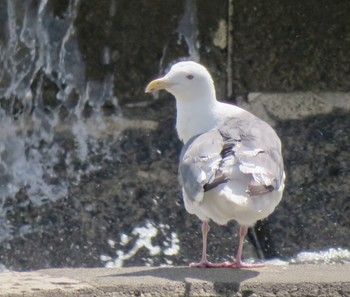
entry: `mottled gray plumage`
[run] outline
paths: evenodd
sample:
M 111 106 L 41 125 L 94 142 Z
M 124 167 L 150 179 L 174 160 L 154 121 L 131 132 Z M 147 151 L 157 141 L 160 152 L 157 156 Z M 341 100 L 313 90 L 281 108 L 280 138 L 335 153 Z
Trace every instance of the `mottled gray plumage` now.
M 279 138 L 273 129 L 263 121 L 256 117 L 254 119 L 244 120 L 245 119 L 231 118 L 227 119 L 218 129 L 214 129 L 200 135 L 195 136 L 189 140 L 183 148 L 180 156 L 179 173 L 179 180 L 189 199 L 197 203 L 201 202 L 204 192 L 211 190 L 221 184 L 225 183 L 229 180 L 239 179 L 241 175 L 247 175 L 251 177 L 248 181 L 246 187 L 246 192 L 251 196 L 264 194 L 279 188 L 283 180 L 284 175 L 283 168 L 283 160 L 280 153 L 281 145 Z

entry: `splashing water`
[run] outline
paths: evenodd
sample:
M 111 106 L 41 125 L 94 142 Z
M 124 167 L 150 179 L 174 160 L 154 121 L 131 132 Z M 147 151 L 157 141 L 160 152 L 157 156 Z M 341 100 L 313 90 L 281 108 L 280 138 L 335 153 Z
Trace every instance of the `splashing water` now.
M 134 243 L 130 249 L 128 247 L 124 248 L 117 249 L 115 253 L 116 254 L 116 258 L 104 255 L 100 257 L 101 261 L 105 262 L 105 268 L 123 267 L 126 261 L 133 257 L 143 248 L 147 249 L 150 256 L 154 256 L 162 254 L 166 256 L 174 256 L 180 251 L 179 240 L 176 233 L 172 232 L 171 234 L 171 238 L 168 238 L 163 242 L 163 246 L 153 244 L 152 241 L 158 234 L 159 230 L 164 233 L 165 229 L 169 229 L 169 226 L 161 224 L 157 226 L 153 223 L 148 222 L 144 227 L 137 227 L 132 231 L 131 235 L 121 234 L 119 244 L 121 247 L 125 247 L 129 242 L 134 241 Z M 149 266 L 154 263 L 151 257 L 145 260 L 145 265 Z M 170 258 L 165 258 L 165 265 L 169 265 L 173 264 Z M 117 243 L 113 240 L 109 240 L 109 244 L 113 249 Z
M 346 249 L 340 248 L 330 248 L 325 250 L 319 251 L 315 251 L 299 252 L 296 256 L 292 258 L 287 261 L 276 258 L 265 261 L 263 262 L 267 265 L 278 265 L 301 264 L 325 264 L 329 265 L 334 264 L 346 264 L 350 263 L 350 251 Z M 249 260 L 246 262 L 253 263 L 254 259 L 247 259 Z
M 350 251 L 346 249 L 338 248 L 330 248 L 330 249 L 322 251 L 306 252 L 302 252 L 300 253 L 293 259 L 290 262 L 294 264 L 340 264 L 350 263 Z

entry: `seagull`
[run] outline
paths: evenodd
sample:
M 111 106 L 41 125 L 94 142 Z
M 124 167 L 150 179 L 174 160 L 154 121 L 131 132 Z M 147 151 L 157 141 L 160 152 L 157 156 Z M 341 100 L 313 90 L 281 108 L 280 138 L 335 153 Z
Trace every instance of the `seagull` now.
M 188 213 L 195 214 L 202 222 L 202 257 L 200 262 L 190 264 L 191 267 L 208 268 L 230 267 L 235 268 L 255 268 L 265 266 L 259 263 L 251 264 L 242 262 L 243 244 L 249 228 L 253 226 L 257 221 L 265 218 L 272 213 L 282 198 L 285 176 L 281 151 L 281 142 L 277 134 L 271 126 L 251 113 L 237 106 L 217 101 L 214 84 L 210 74 L 204 66 L 192 61 L 175 63 L 164 77 L 151 81 L 146 88 L 146 93 L 152 93 L 164 89 L 175 96 L 177 109 L 176 128 L 179 138 L 184 144 L 181 152 L 179 164 L 179 179 L 182 189 L 184 204 Z M 224 225 L 233 220 L 240 224 L 239 245 L 234 262 L 213 263 L 208 261 L 207 254 L 207 236 L 210 228 L 209 221 L 213 221 L 220 225 Z

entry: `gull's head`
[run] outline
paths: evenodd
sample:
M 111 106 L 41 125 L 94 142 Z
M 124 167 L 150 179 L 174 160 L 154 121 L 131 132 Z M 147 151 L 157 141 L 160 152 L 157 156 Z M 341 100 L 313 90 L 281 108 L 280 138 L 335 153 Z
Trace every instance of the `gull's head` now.
M 151 81 L 147 86 L 145 92 L 152 93 L 164 89 L 166 90 L 175 96 L 177 100 L 188 100 L 209 97 L 215 98 L 215 91 L 212 79 L 209 73 L 205 67 L 195 62 L 189 61 L 184 62 L 180 62 L 172 66 L 169 72 L 164 77 Z

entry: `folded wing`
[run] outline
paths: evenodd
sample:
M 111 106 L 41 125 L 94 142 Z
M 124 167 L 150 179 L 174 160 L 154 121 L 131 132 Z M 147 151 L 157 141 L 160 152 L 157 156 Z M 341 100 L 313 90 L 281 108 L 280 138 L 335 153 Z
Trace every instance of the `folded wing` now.
M 251 196 L 264 194 L 275 190 L 279 188 L 283 181 L 284 174 L 283 169 L 283 160 L 281 154 L 281 143 L 275 131 L 265 122 L 257 118 L 248 121 L 243 119 L 229 118 L 218 128 L 196 136 L 189 140 L 183 148 L 180 156 L 179 171 L 179 177 L 180 183 L 189 198 L 193 201 L 198 203 L 202 201 L 204 193 L 213 189 L 229 180 L 240 180 L 241 175 L 247 175 L 250 177 L 249 181 L 246 185 L 246 193 Z

